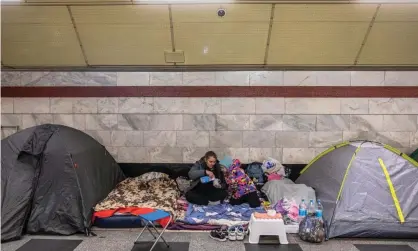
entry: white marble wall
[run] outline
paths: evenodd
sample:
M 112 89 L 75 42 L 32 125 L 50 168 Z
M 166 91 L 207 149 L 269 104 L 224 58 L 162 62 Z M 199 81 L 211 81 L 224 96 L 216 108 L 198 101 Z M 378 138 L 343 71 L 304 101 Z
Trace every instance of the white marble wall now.
M 286 163 L 306 163 L 317 154 L 331 145 L 345 140 L 368 139 L 390 144 L 408 153 L 418 147 L 418 98 L 358 98 L 354 99 L 334 98 L 1 98 L 1 125 L 24 128 L 43 123 L 57 123 L 77 128 L 84 131 L 106 146 L 113 155 L 121 162 L 191 162 L 199 158 L 206 151 L 210 149 L 215 150 L 219 155 L 232 154 L 245 162 L 262 159 L 268 156 L 274 157 Z M 2 72 L 2 85 L 14 86 L 23 85 L 223 85 L 383 85 L 418 86 L 418 72 L 216 72 L 196 73 L 192 72 L 176 73 L 131 73 L 23 72 Z M 2 137 L 10 135 L 15 129 L 2 129 Z
M 418 86 L 418 71 L 309 71 L 257 71 L 217 72 L 12 72 L 2 71 L 1 76 L 2 86 L 82 86 L 86 85 L 93 86 L 160 86 L 164 85 L 175 86 L 207 86 L 211 85 L 228 86 L 257 86 L 262 85 L 279 86 L 283 85 L 288 86 L 399 86 Z
M 85 131 L 106 146 L 121 162 L 192 162 L 209 149 L 213 149 L 222 155 L 227 153 L 236 155 L 244 161 L 259 160 L 267 156 L 273 156 L 287 163 L 305 163 L 325 148 L 342 140 L 363 139 L 375 140 L 390 144 L 407 152 L 418 147 L 418 99 L 369 99 L 307 98 L 303 99 L 287 98 L 234 98 L 230 99 L 218 98 L 35 98 L 1 98 L 1 125 L 6 126 L 18 126 L 24 128 L 43 123 L 56 123 L 71 126 Z M 2 137 L 12 134 L 15 129 L 2 129 Z

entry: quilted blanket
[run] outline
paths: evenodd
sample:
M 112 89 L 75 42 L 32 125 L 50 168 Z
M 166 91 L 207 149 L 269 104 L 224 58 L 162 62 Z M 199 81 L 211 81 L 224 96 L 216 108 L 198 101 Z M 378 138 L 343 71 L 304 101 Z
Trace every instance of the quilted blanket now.
M 109 216 L 119 212 L 135 214 L 137 215 L 142 213 L 146 209 L 158 209 L 166 211 L 172 214 L 174 220 L 178 216 L 177 201 L 180 197 L 180 193 L 174 180 L 171 179 L 165 176 L 154 178 L 149 180 L 145 180 L 141 177 L 128 178 L 118 184 L 114 190 L 112 190 L 106 198 L 95 206 L 94 210 L 97 217 L 102 217 L 108 213 L 104 212 L 112 212 Z
M 190 224 L 201 224 L 222 225 L 226 225 L 230 226 L 240 224 L 246 224 L 248 223 L 253 212 L 265 212 L 264 208 L 260 207 L 256 208 L 252 208 L 246 203 L 242 204 L 233 206 L 229 204 L 221 204 L 217 205 L 201 206 L 190 203 L 183 222 Z

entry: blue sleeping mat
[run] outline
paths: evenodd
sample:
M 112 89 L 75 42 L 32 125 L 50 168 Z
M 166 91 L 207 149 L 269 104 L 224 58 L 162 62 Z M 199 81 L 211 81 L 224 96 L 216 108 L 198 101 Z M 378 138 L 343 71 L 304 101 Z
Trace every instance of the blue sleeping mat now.
M 96 218 L 94 223 L 93 225 L 100 228 L 138 228 L 143 227 L 143 224 L 140 218 L 140 217 L 132 215 L 113 215 L 113 216 L 106 218 Z

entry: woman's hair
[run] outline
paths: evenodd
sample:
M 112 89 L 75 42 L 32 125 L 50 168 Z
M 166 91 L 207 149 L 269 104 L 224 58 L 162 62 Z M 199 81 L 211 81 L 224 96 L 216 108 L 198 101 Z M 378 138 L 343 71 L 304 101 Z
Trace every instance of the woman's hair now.
M 209 151 L 205 153 L 204 158 L 206 160 L 210 158 L 210 157 L 214 157 L 217 161 L 217 156 L 215 152 L 211 151 Z

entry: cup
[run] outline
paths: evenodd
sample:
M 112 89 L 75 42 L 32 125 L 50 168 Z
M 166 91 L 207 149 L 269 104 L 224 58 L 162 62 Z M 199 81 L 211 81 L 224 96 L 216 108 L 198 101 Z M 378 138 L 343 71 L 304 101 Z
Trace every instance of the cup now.
M 276 215 L 276 211 L 273 209 L 269 209 L 268 211 L 267 209 L 267 214 L 268 216 L 272 216 L 272 217 Z
M 201 183 L 207 183 L 211 181 L 212 179 L 208 176 L 204 176 L 200 178 Z

